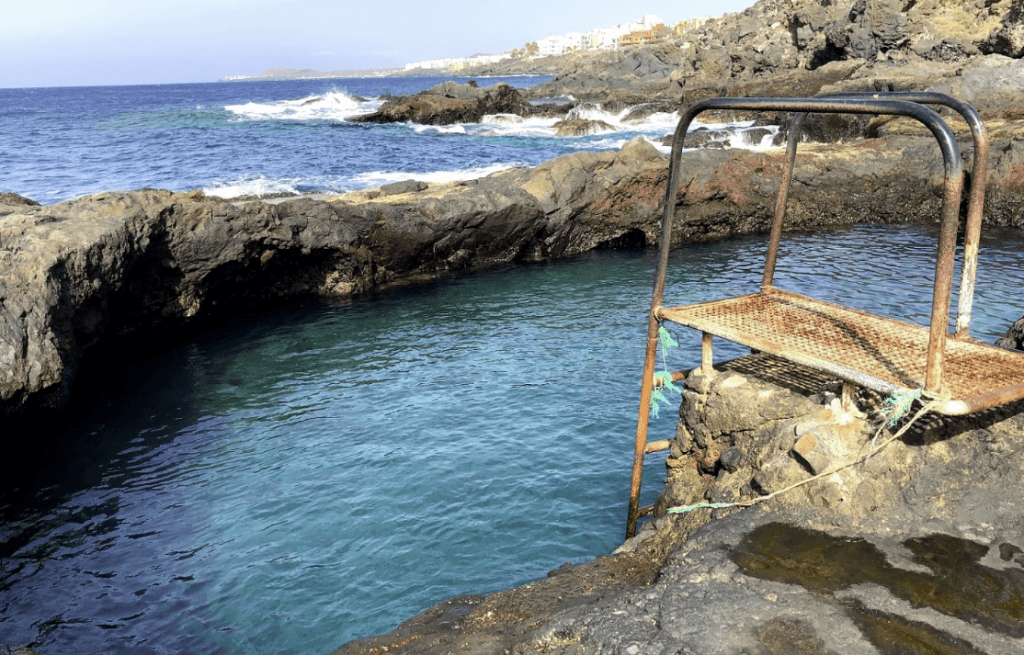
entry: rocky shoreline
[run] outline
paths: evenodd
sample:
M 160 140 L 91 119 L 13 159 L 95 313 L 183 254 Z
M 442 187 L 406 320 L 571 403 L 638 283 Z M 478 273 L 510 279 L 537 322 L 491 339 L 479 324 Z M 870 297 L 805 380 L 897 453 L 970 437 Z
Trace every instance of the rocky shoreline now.
M 384 635 L 344 645 L 335 655 L 374 653 L 669 653 L 802 655 L 839 653 L 996 654 L 1024 652 L 1024 514 L 1019 506 L 1024 462 L 1024 407 L 1019 403 L 963 419 L 905 418 L 891 428 L 874 414 L 879 398 L 862 393 L 852 414 L 839 407 L 826 376 L 772 358 L 755 355 L 726 364 L 714 376 L 689 376 L 654 518 L 613 554 L 552 571 L 547 579 L 485 597 L 467 596 L 439 604 Z M 906 426 L 906 433 L 862 463 L 817 480 L 810 479 L 821 463 L 805 444 L 844 461 L 856 461 L 876 434 L 882 442 Z M 699 509 L 671 515 L 667 509 L 704 502 L 726 503 L 773 492 L 802 479 L 810 483 L 749 508 Z

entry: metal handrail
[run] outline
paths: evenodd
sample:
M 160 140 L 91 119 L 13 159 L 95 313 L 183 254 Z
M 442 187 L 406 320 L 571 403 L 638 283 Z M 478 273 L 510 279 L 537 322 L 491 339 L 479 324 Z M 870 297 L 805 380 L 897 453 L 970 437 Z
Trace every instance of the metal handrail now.
M 905 100 L 892 100 L 849 98 L 819 99 L 779 98 L 716 98 L 700 102 L 689 108 L 680 120 L 673 137 L 662 221 L 658 264 L 651 303 L 627 521 L 626 539 L 634 535 L 640 511 L 639 496 L 646 445 L 659 327 L 656 312 L 662 303 L 671 243 L 672 224 L 681 174 L 680 161 L 684 141 L 690 125 L 698 114 L 711 110 L 784 111 L 807 113 L 840 113 L 906 116 L 918 120 L 932 132 L 939 144 L 944 159 L 945 179 L 928 351 L 925 389 L 936 393 L 941 383 L 943 353 L 946 339 L 958 214 L 963 182 L 963 169 L 955 136 L 939 114 L 923 105 Z M 792 169 L 790 165 L 784 175 L 772 230 L 772 240 L 777 243 L 781 236 L 782 220 Z M 766 264 L 766 279 L 770 267 L 773 272 L 775 261 L 772 257 Z M 790 162 L 795 159 L 795 144 L 788 149 Z

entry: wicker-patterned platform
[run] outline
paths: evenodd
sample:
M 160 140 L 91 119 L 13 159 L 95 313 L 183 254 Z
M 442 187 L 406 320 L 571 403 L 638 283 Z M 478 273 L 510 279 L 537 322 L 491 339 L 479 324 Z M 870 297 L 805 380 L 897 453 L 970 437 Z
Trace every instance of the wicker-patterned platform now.
M 888 394 L 904 389 L 924 388 L 929 333 L 926 328 L 896 320 L 873 315 L 772 288 L 765 292 L 688 306 L 658 309 L 656 314 L 659 318 L 692 328 L 829 373 L 847 381 Z M 956 339 L 949 337 L 945 344 L 941 396 L 950 398 L 937 408 L 940 413 L 956 415 L 969 413 L 1024 398 L 1024 353 L 1006 350 L 971 339 Z

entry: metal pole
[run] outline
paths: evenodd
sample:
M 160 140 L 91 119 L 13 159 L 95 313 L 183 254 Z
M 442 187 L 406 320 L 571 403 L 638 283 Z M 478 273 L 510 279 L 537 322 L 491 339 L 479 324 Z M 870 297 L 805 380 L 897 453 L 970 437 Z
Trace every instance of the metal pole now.
M 696 106 L 686 113 L 680 121 L 674 135 L 663 208 L 658 263 L 653 288 L 649 317 L 646 349 L 632 471 L 626 533 L 627 539 L 635 535 L 637 520 L 639 516 L 639 498 L 642 481 L 643 463 L 647 440 L 651 394 L 653 389 L 659 325 L 656 313 L 662 302 L 664 292 L 671 241 L 672 222 L 675 212 L 676 198 L 681 177 L 680 166 L 680 155 L 687 130 L 695 115 Z
M 771 230 L 769 244 L 761 287 L 763 292 L 772 287 L 786 209 L 795 163 L 796 150 L 798 145 L 800 129 L 803 121 L 804 113 L 796 113 L 793 119 L 787 140 L 787 155 L 784 165 L 776 203 L 775 213 Z

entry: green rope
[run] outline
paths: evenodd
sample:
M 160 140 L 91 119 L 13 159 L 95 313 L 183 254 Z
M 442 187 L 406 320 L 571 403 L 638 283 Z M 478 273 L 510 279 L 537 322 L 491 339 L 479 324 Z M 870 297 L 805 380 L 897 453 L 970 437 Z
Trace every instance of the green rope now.
M 667 367 L 668 348 L 677 347 L 678 343 L 671 334 L 659 321 L 658 340 L 662 356 L 663 371 L 654 372 L 654 380 L 655 384 L 651 394 L 650 412 L 655 418 L 659 417 L 661 406 L 670 404 L 668 397 L 663 393 L 663 389 L 681 396 L 682 389 L 672 381 L 672 376 Z
M 909 413 L 914 402 L 921 399 L 923 392 L 919 389 L 915 390 L 903 390 L 897 391 L 891 396 L 884 401 L 882 413 L 890 427 L 894 427 L 900 420 Z
M 893 427 L 910 412 L 914 402 L 921 399 L 923 393 L 921 389 L 912 390 L 904 389 L 895 392 L 883 402 L 881 411 L 882 421 L 870 442 L 870 447 L 873 453 L 876 442 L 884 427 Z
M 658 335 L 659 345 L 660 345 L 663 359 L 663 366 L 667 360 L 668 348 L 669 348 L 678 346 L 678 342 L 676 342 L 669 331 L 664 326 L 659 323 Z

